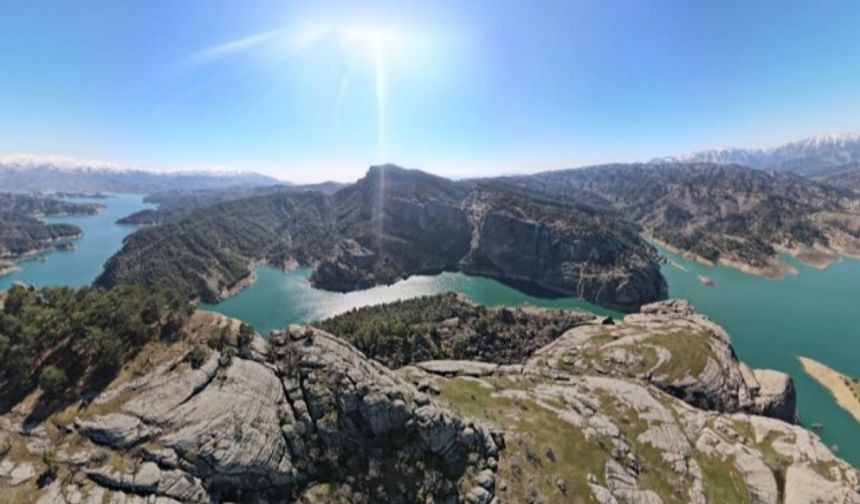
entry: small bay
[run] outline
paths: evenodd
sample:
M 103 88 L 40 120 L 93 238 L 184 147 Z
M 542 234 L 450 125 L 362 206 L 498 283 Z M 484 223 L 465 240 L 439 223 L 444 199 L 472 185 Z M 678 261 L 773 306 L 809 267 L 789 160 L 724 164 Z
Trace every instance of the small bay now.
M 111 194 L 108 198 L 90 199 L 77 199 L 73 201 L 103 204 L 105 208 L 97 214 L 48 217 L 44 220 L 49 223 L 63 223 L 74 224 L 83 230 L 84 236 L 73 242 L 74 250 L 58 250 L 47 252 L 31 260 L 23 261 L 16 265 L 17 270 L 7 275 L 0 276 L 0 290 L 6 290 L 15 282 L 44 286 L 65 285 L 75 287 L 87 286 L 101 273 L 104 262 L 121 248 L 123 239 L 137 228 L 135 226 L 116 224 L 116 220 L 135 212 L 153 206 L 143 202 L 143 195 Z

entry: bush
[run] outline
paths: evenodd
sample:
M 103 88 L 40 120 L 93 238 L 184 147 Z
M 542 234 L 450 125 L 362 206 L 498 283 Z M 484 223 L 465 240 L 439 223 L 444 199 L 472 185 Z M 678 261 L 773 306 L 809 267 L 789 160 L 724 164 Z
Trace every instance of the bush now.
M 208 347 L 204 345 L 198 344 L 193 347 L 193 348 L 189 354 L 188 359 L 194 369 L 199 369 L 206 361 L 209 355 L 210 351 Z
M 46 474 L 50 476 L 52 479 L 56 477 L 59 469 L 59 466 L 56 454 L 53 449 L 48 449 L 42 452 L 42 460 L 46 467 Z
M 249 346 L 253 340 L 254 335 L 254 331 L 249 325 L 245 323 L 241 323 L 239 330 L 238 337 L 238 346 L 241 348 L 245 348 Z
M 65 372 L 53 365 L 48 365 L 43 368 L 39 377 L 39 384 L 45 394 L 51 397 L 55 397 L 64 391 L 68 386 L 68 380 Z

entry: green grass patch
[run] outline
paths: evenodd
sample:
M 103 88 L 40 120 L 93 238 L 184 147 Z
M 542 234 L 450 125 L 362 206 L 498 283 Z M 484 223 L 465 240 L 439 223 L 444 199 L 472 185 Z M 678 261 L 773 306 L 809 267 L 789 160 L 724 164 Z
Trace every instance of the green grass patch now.
M 751 502 L 749 491 L 740 472 L 731 459 L 722 459 L 712 456 L 699 455 L 695 458 L 702 470 L 706 495 L 708 502 L 721 503 L 744 503 Z
M 709 344 L 710 335 L 702 331 L 675 330 L 670 332 L 654 335 L 647 338 L 641 343 L 649 343 L 667 349 L 671 354 L 671 358 L 664 362 L 654 371 L 654 375 L 665 375 L 671 380 L 678 380 L 688 376 L 698 377 L 704 370 L 709 358 L 715 358 Z
M 588 474 L 593 474 L 601 481 L 611 446 L 606 438 L 587 441 L 579 429 L 531 400 L 520 400 L 493 396 L 493 391 L 474 381 L 462 379 L 451 379 L 441 384 L 441 398 L 454 409 L 465 415 L 494 424 L 505 429 L 507 447 L 500 458 L 500 473 L 507 486 L 507 490 L 499 494 L 507 502 L 528 502 L 538 496 L 547 504 L 576 503 L 591 503 L 595 501 L 587 484 Z M 566 488 L 563 493 L 556 484 L 557 477 L 563 480 Z

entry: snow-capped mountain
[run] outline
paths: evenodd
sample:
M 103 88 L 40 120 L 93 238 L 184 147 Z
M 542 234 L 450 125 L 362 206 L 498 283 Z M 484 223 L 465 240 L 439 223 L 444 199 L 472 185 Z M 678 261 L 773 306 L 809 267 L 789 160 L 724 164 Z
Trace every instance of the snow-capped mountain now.
M 145 194 L 172 189 L 186 190 L 260 186 L 282 184 L 277 179 L 253 172 L 215 171 L 152 172 L 100 161 L 82 160 L 58 156 L 38 156 L 18 154 L 0 157 L 0 190 L 15 191 L 38 191 L 43 192 L 60 191 L 83 192 L 119 192 Z
M 709 162 L 723 164 L 739 164 L 759 168 L 789 171 L 805 175 L 814 174 L 822 170 L 850 163 L 860 162 L 860 134 L 832 134 L 809 137 L 777 147 L 766 149 L 722 148 L 702 151 L 680 156 L 671 156 L 653 159 L 651 163 L 700 162 Z

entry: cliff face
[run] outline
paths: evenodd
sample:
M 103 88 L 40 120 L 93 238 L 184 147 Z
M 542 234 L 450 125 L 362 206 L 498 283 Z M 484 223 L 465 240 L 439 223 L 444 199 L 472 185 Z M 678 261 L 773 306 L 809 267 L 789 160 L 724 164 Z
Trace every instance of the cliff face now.
M 656 251 L 637 236 L 633 228 L 610 216 L 590 209 L 579 208 L 572 204 L 549 200 L 545 196 L 523 193 L 510 188 L 489 187 L 478 190 L 467 204 L 472 226 L 472 241 L 469 253 L 461 262 L 463 272 L 536 285 L 560 294 L 578 296 L 601 305 L 630 312 L 642 304 L 666 298 L 667 285 L 659 270 Z
M 333 255 L 322 259 L 310 280 L 315 286 L 331 290 L 347 291 L 390 283 L 413 274 L 430 273 L 456 269 L 458 260 L 468 251 L 469 225 L 460 206 L 466 191 L 452 181 L 413 170 L 406 170 L 392 166 L 372 167 L 366 177 L 355 184 L 336 193 L 334 198 L 337 209 L 339 235 L 344 238 Z
M 561 294 L 578 296 L 623 311 L 635 311 L 641 304 L 664 298 L 666 289 L 653 248 L 638 237 L 634 229 L 603 210 L 570 203 L 560 205 L 541 194 L 508 187 L 474 187 L 413 170 L 384 166 L 371 168 L 366 177 L 330 196 L 319 193 L 289 194 L 248 198 L 197 209 L 187 218 L 155 228 L 141 230 L 127 239 L 122 250 L 107 263 L 104 274 L 96 281 L 100 285 L 169 283 L 190 296 L 217 300 L 249 276 L 251 265 L 262 261 L 278 264 L 289 258 L 316 266 L 310 281 L 316 286 L 335 291 L 350 291 L 393 282 L 415 274 L 457 270 L 540 286 Z
M 410 361 L 396 372 L 370 359 L 346 341 L 316 329 L 298 326 L 272 333 L 267 344 L 258 336 L 242 341 L 238 321 L 199 311 L 183 327 L 187 339 L 145 346 L 105 389 L 54 414 L 39 425 L 23 424 L 34 401 L 26 399 L 0 418 L 0 501 L 87 502 L 240 502 L 369 503 L 460 502 L 475 504 L 534 502 L 763 503 L 795 502 L 860 503 L 860 472 L 835 456 L 812 432 L 746 408 L 764 397 L 764 380 L 756 393 L 722 331 L 683 303 L 669 302 L 647 306 L 643 314 L 615 326 L 574 314 L 575 327 L 524 362 L 504 364 L 464 360 Z M 672 352 L 676 347 L 712 350 L 707 357 L 718 363 L 703 375 L 685 353 Z M 659 357 L 658 368 L 642 373 L 630 357 L 615 367 L 621 349 L 631 356 L 648 354 L 651 347 Z M 500 317 L 526 332 L 528 313 Z M 707 329 L 702 335 L 676 332 L 679 327 Z M 659 339 L 659 334 L 673 334 L 676 346 Z M 199 346 L 208 340 L 212 350 L 200 353 Z M 701 403 L 702 396 L 727 400 Z M 602 326 L 611 334 L 590 334 Z
M 702 260 L 724 263 L 766 276 L 781 276 L 791 269 L 779 260 L 776 250 L 785 249 L 812 264 L 825 265 L 837 259 L 840 253 L 856 255 L 860 250 L 860 198 L 856 193 L 810 180 L 793 174 L 769 172 L 736 165 L 688 164 L 613 165 L 549 172 L 511 179 L 513 183 L 559 195 L 589 193 L 595 198 L 599 197 L 629 220 L 640 225 L 647 234 L 683 252 Z

